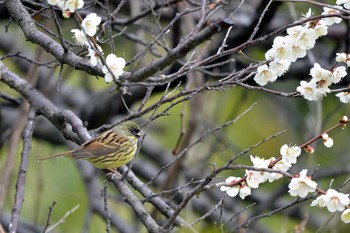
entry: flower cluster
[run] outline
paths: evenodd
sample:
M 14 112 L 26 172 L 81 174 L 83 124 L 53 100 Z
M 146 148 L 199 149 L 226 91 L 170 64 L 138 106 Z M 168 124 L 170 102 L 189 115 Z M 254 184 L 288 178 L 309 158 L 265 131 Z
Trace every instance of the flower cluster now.
M 311 204 L 311 206 L 315 206 L 326 207 L 329 212 L 343 211 L 341 218 L 341 220 L 346 223 L 350 223 L 350 203 L 349 194 L 345 194 L 332 189 L 327 190 L 327 192 L 320 189 L 312 177 L 307 175 L 308 170 L 304 169 L 294 176 L 288 173 L 288 171 L 292 166 L 292 165 L 297 163 L 298 158 L 301 154 L 301 147 L 297 146 L 291 146 L 284 144 L 280 149 L 280 157 L 276 159 L 277 158 L 264 159 L 250 155 L 250 159 L 254 167 L 246 170 L 244 177 L 235 177 L 231 176 L 227 178 L 224 185 L 221 184 L 220 190 L 227 193 L 227 195 L 233 197 L 239 195 L 241 199 L 245 199 L 245 197 L 251 195 L 252 189 L 260 188 L 259 185 L 267 181 L 272 182 L 283 177 L 284 175 L 292 179 L 291 180 L 288 186 L 289 190 L 288 193 L 292 196 L 304 198 L 310 193 L 316 193 L 319 195 Z M 327 132 L 335 128 L 333 127 L 308 142 L 310 143 L 316 140 L 321 139 L 326 147 L 332 147 L 334 142 Z M 348 116 L 343 116 L 340 121 L 340 125 L 345 126 L 349 121 Z M 302 145 L 306 152 L 313 153 L 315 149 L 309 145 Z
M 123 70 L 125 66 L 125 62 L 124 58 L 118 57 L 114 54 L 109 54 L 106 58 L 106 64 L 104 65 L 102 64 L 101 57 L 103 55 L 103 51 L 101 47 L 97 44 L 93 37 L 95 36 L 99 29 L 99 26 L 102 20 L 96 13 L 90 13 L 83 19 L 81 25 L 81 29 L 72 29 L 73 37 L 76 41 L 77 45 L 86 47 L 90 58 L 90 62 L 92 66 L 103 66 L 102 70 L 105 75 L 105 81 L 108 83 L 118 78 L 123 74 Z M 84 5 L 84 0 L 47 0 L 50 5 L 58 6 L 62 11 L 64 15 L 69 17 L 69 15 L 77 10 L 81 9 Z
M 225 191 L 228 195 L 233 197 L 239 194 L 242 199 L 247 196 L 251 194 L 251 189 L 255 189 L 259 187 L 260 184 L 267 181 L 272 182 L 279 179 L 284 176 L 279 172 L 285 172 L 289 170 L 292 165 L 297 162 L 297 158 L 301 153 L 301 148 L 296 146 L 290 147 L 287 145 L 283 145 L 280 150 L 282 156 L 281 160 L 277 160 L 273 157 L 267 160 L 257 157 L 250 155 L 251 162 L 255 168 L 264 170 L 270 168 L 270 164 L 273 164 L 272 169 L 276 170 L 276 172 L 263 171 L 259 171 L 251 170 L 247 169 L 244 178 L 234 177 L 229 177 L 226 181 L 226 186 L 221 186 L 221 191 Z M 237 182 L 238 180 L 243 182 Z M 243 194 L 240 193 L 243 192 Z
M 315 45 L 317 38 L 327 35 L 329 26 L 340 23 L 342 19 L 338 17 L 327 17 L 322 19 L 312 20 L 302 25 L 298 25 L 287 29 L 287 36 L 279 36 L 275 38 L 271 49 L 266 52 L 265 57 L 269 64 L 260 65 L 257 69 L 257 72 L 254 78 L 255 82 L 262 86 L 275 81 L 286 72 L 287 72 L 291 64 L 298 59 L 306 56 L 308 50 L 312 49 Z M 312 78 L 309 82 L 302 80 L 296 90 L 307 100 L 314 101 L 320 100 L 330 92 L 330 85 L 338 83 L 347 75 L 346 68 L 345 66 L 334 67 L 329 70 L 322 68 L 319 64 L 315 63 L 313 68 L 309 71 Z M 338 55 L 336 59 L 337 63 L 344 62 L 349 66 L 350 62 L 349 55 L 343 53 Z M 337 94 L 342 102 L 346 103 L 350 102 L 350 97 L 348 91 Z M 324 7 L 322 15 L 330 15 L 340 13 L 336 9 Z M 349 0 L 338 0 L 336 4 L 342 5 L 346 8 L 350 5 Z M 308 18 L 312 16 L 311 10 L 309 10 L 304 17 Z M 341 5 L 334 8 L 341 9 Z

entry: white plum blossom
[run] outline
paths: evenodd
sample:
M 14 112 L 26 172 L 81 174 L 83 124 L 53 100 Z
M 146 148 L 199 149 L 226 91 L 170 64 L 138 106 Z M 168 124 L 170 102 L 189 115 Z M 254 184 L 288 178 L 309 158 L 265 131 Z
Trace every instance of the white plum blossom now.
M 73 13 L 74 12 L 79 9 L 81 9 L 84 5 L 84 1 L 82 0 L 67 0 L 65 6 L 65 8 L 69 10 L 69 11 Z
M 292 165 L 291 163 L 286 162 L 282 160 L 279 160 L 273 167 L 273 169 L 283 171 L 285 172 L 289 170 Z M 274 182 L 272 181 L 277 180 L 283 177 L 283 175 L 279 173 L 275 172 L 277 173 L 270 172 L 272 173 L 269 173 L 268 180 L 270 182 Z M 270 160 L 272 161 L 276 159 L 273 156 Z
M 88 40 L 86 36 L 82 30 L 76 29 L 72 29 L 71 32 L 75 34 L 74 35 L 73 37 L 79 46 L 88 45 L 89 45 Z
M 345 7 L 343 8 L 350 9 L 350 0 L 337 0 L 336 3 L 338 5 L 342 5 Z
M 64 10 L 65 0 L 47 0 L 48 4 L 55 6 L 55 5 L 59 7 L 60 9 Z
M 120 57 L 118 57 L 114 54 L 109 54 L 106 59 L 106 65 L 103 66 L 102 70 L 105 75 L 105 81 L 108 83 L 114 80 L 113 75 L 115 78 L 119 78 L 123 73 L 123 68 L 124 68 L 126 63 L 125 62 L 124 58 Z M 110 72 L 111 70 L 112 74 Z
M 338 62 L 346 62 L 347 56 L 347 54 L 345 53 L 336 53 L 336 58 L 334 59 Z
M 264 86 L 265 85 L 269 82 L 274 82 L 277 78 L 277 77 L 276 73 L 265 64 L 258 67 L 257 72 L 257 73 L 254 78 L 255 82 L 259 84 L 260 86 Z
M 238 184 L 233 186 L 230 184 L 241 179 L 240 177 L 236 177 L 230 176 L 225 181 L 226 184 L 230 186 L 221 186 L 220 189 L 221 191 L 226 192 L 228 196 L 233 197 L 234 197 L 238 194 L 240 189 L 240 185 Z
M 341 215 L 341 220 L 345 223 L 349 223 L 350 221 L 350 209 L 346 209 Z
M 230 176 L 225 181 L 225 183 L 229 186 L 221 186 L 220 189 L 221 191 L 226 192 L 228 196 L 233 197 L 237 196 L 239 193 L 239 195 L 241 199 L 245 199 L 245 197 L 251 195 L 251 188 L 246 185 L 243 183 L 232 186 L 233 182 L 241 180 L 241 178 L 240 177 L 236 177 Z
M 302 58 L 306 56 L 307 52 L 307 50 L 303 48 L 302 48 L 299 46 L 294 44 L 293 46 L 292 44 L 292 51 L 291 62 L 295 62 L 298 58 Z
M 245 197 L 251 195 L 251 188 L 249 186 L 242 184 L 241 183 L 240 188 L 239 195 L 241 199 L 245 199 Z
M 292 51 L 291 44 L 293 44 L 289 41 L 289 37 L 285 37 L 279 36 L 274 39 L 274 40 L 272 48 L 268 51 L 266 52 L 265 56 L 267 59 L 274 58 L 278 60 L 290 60 L 290 59 L 292 55 Z
M 287 33 L 294 42 L 294 44 L 302 48 L 303 49 L 308 50 L 314 47 L 317 37 L 318 37 L 314 29 L 308 28 L 306 28 L 300 25 L 292 27 L 291 27 L 287 29 Z
M 338 62 L 342 62 L 347 64 L 348 67 L 350 67 L 350 54 L 342 53 L 338 53 L 335 55 L 337 55 L 335 60 Z
M 350 93 L 348 92 L 339 92 L 341 93 L 337 93 L 336 95 L 340 100 L 342 103 L 349 103 L 350 101 Z
M 82 23 L 82 27 L 87 35 L 92 36 L 93 36 L 96 34 L 98 27 L 98 26 L 101 22 L 101 18 L 95 13 L 89 13 L 84 19 Z
M 269 174 L 268 172 L 258 171 L 246 170 L 246 181 L 249 187 L 252 188 L 258 188 L 260 183 L 261 183 L 265 182 L 268 178 Z M 270 160 L 266 160 L 261 158 L 250 155 L 250 158 L 252 162 L 254 167 L 261 168 L 268 168 L 269 164 L 270 164 Z
M 330 26 L 331 25 L 340 23 L 342 20 L 341 18 L 337 17 L 328 17 L 323 19 L 327 26 Z M 322 15 L 328 15 L 341 13 L 339 11 L 331 8 L 325 7 L 323 8 L 324 12 L 323 11 Z
M 340 66 L 335 68 L 331 71 L 332 75 L 332 83 L 337 83 L 341 81 L 341 79 L 347 75 L 346 68 L 345 66 Z
M 311 206 L 315 206 L 326 207 L 329 212 L 343 211 L 347 205 L 349 205 L 350 200 L 348 199 L 349 194 L 344 194 L 337 191 L 333 189 L 328 189 L 326 193 L 321 195 L 311 203 Z
M 322 98 L 322 96 L 318 94 L 317 84 L 313 82 L 307 82 L 302 80 L 301 82 L 300 80 L 300 86 L 298 86 L 296 90 L 306 99 L 312 101 L 316 101 Z
M 327 199 L 326 195 L 321 195 L 317 197 L 310 205 L 311 206 L 316 206 L 323 207 L 327 206 L 328 198 Z
M 327 85 L 328 86 L 332 84 L 332 74 L 330 71 L 323 68 L 317 63 L 315 63 L 313 68 L 311 68 L 310 73 L 310 74 L 312 77 L 312 82 L 321 82 Z
M 262 173 L 258 171 L 246 170 L 246 181 L 249 187 L 252 188 L 258 188 L 261 182 L 262 183 L 266 181 L 266 180 L 262 174 Z
M 282 75 L 286 72 L 287 72 L 291 64 L 291 61 L 289 60 L 273 60 L 273 61 L 269 63 L 269 65 L 270 69 L 274 71 L 277 76 L 281 76 Z
M 317 37 L 321 37 L 327 35 L 328 31 L 328 27 L 323 19 L 322 19 L 318 21 L 317 21 L 315 26 L 314 29 L 317 36 Z
M 289 163 L 294 164 L 297 162 L 297 157 L 300 156 L 301 152 L 301 148 L 297 146 L 294 146 L 290 147 L 286 144 L 284 144 L 280 149 L 280 153 L 282 157 L 282 161 L 285 163 Z
M 58 0 L 47 0 L 48 4 L 51 5 L 57 5 Z
M 312 180 L 306 175 L 307 173 L 307 169 L 303 169 L 299 174 L 298 176 L 293 178 L 288 186 L 290 195 L 293 196 L 297 196 L 302 197 L 300 198 L 306 197 L 309 192 L 315 192 L 316 190 L 317 184 L 316 182 Z
M 94 49 L 90 47 L 88 47 L 88 55 L 90 58 L 90 62 L 92 66 L 102 65 L 101 59 L 100 58 L 98 54 L 95 50 L 96 49 Z M 101 54 L 103 54 L 102 49 L 101 47 L 97 45 L 98 46 L 98 50 L 99 50 Z

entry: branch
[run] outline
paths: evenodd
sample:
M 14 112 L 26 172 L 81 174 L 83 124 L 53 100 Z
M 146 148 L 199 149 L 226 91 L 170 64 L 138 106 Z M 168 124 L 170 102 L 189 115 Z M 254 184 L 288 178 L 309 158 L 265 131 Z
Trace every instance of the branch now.
M 17 21 L 23 32 L 27 40 L 39 45 L 49 53 L 58 59 L 62 63 L 67 64 L 71 66 L 76 69 L 85 71 L 88 73 L 93 75 L 104 76 L 102 70 L 92 66 L 89 62 L 76 55 L 70 51 L 65 51 L 61 45 L 44 33 L 38 30 L 35 25 L 35 22 L 23 5 L 20 0 L 6 0 L 5 3 L 8 10 L 12 17 Z
M 213 35 L 222 31 L 224 28 L 232 26 L 234 24 L 229 20 L 224 20 L 220 19 L 210 24 L 196 35 L 188 38 L 188 39 L 181 43 L 167 54 L 167 55 L 153 62 L 147 66 L 137 71 L 124 76 L 123 78 L 135 82 L 144 80 L 155 73 L 163 69 L 174 62 L 183 57 L 189 52 L 195 48 L 201 43 L 209 39 Z
M 24 199 L 24 191 L 27 171 L 29 163 L 29 156 L 31 148 L 31 140 L 33 131 L 35 127 L 36 115 L 34 109 L 30 108 L 28 115 L 27 123 L 23 133 L 23 147 L 21 156 L 21 160 L 16 184 L 16 189 L 14 205 L 12 209 L 12 214 L 9 229 L 9 233 L 16 233 L 20 215 L 21 210 Z
M 63 110 L 56 106 L 49 100 L 40 92 L 35 89 L 26 81 L 18 76 L 14 73 L 9 70 L 0 62 L 0 81 L 6 84 L 10 87 L 14 89 L 20 94 L 27 99 L 30 104 L 32 108 L 44 115 L 53 124 L 59 129 L 61 130 L 65 137 L 79 144 L 88 140 L 92 138 L 88 133 L 82 122 L 75 114 L 68 110 Z M 71 131 L 73 130 L 76 134 Z
M 115 175 L 115 177 L 112 177 L 111 181 L 118 190 L 122 196 L 125 201 L 126 202 L 132 207 L 135 213 L 140 220 L 149 232 L 160 233 L 164 232 L 146 210 L 141 202 L 138 197 L 137 198 L 120 177 L 116 177 L 119 175 Z

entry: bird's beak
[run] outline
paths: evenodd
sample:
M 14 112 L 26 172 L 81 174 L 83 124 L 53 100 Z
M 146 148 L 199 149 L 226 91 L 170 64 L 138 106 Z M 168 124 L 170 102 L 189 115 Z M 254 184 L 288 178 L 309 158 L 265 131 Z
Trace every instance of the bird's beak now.
M 136 135 L 138 138 L 144 136 L 145 134 L 146 133 L 140 130 Z

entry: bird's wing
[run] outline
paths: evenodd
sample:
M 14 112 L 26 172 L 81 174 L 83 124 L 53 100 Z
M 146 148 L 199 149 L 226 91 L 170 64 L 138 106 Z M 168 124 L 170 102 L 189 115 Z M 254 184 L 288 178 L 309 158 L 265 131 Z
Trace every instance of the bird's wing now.
M 127 137 L 118 135 L 118 140 L 113 140 L 113 137 L 108 137 L 110 132 L 108 131 L 99 136 L 93 140 L 85 143 L 78 149 L 72 152 L 72 154 L 73 158 L 78 159 L 89 159 L 98 157 L 106 155 L 113 153 L 119 153 L 117 152 L 123 150 L 124 143 L 129 140 Z

